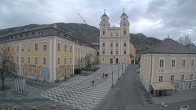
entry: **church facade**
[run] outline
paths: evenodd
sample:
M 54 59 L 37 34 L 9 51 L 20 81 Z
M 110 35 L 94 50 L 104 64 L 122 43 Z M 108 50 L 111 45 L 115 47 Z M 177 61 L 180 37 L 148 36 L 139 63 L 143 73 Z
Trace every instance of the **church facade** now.
M 136 48 L 130 42 L 129 28 L 130 24 L 128 20 L 128 17 L 124 11 L 120 17 L 121 19 L 120 23 L 120 27 L 114 27 L 116 26 L 110 27 L 109 18 L 106 14 L 104 11 L 104 13 L 101 17 L 100 28 L 100 51 L 100 55 L 99 59 L 101 64 L 120 64 L 124 63 L 129 64 L 134 64 L 135 62 L 135 58 Z

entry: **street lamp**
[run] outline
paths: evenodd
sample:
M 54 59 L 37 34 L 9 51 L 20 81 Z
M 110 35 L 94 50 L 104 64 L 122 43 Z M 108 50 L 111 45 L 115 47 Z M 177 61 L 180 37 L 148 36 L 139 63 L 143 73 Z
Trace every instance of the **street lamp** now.
M 113 66 L 112 69 L 112 86 L 111 86 L 113 89 Z
M 123 74 L 123 62 L 122 64 L 122 76 Z
M 119 64 L 118 67 L 118 81 L 120 79 L 119 76 Z
M 164 110 L 164 106 L 165 107 L 169 106 L 167 105 L 163 102 L 160 106 L 159 110 Z

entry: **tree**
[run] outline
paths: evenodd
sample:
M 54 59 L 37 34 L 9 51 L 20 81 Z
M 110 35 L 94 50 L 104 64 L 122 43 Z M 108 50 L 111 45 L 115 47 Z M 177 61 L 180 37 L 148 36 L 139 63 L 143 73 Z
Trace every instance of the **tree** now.
M 178 42 L 184 45 L 192 44 L 191 43 L 191 39 L 188 34 L 184 34 L 181 36 L 180 37 L 178 40 Z
M 16 72 L 14 60 L 14 58 L 11 51 L 10 52 L 10 47 L 5 45 L 3 45 L 0 52 L 0 75 L 2 82 L 2 89 L 3 89 L 5 88 L 4 83 L 5 79 L 12 75 L 15 71 Z

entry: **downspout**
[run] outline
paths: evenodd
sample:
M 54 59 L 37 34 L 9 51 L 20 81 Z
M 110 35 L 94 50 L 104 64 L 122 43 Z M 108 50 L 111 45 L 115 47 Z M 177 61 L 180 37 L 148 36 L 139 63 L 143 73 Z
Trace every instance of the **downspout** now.
M 152 76 L 152 53 L 151 56 L 151 69 L 150 78 L 150 82 L 151 84 Z M 149 91 L 147 92 L 150 92 L 150 89 L 151 87 L 149 83 Z
M 152 53 L 151 56 L 151 68 L 150 79 L 150 83 L 151 83 L 152 71 Z

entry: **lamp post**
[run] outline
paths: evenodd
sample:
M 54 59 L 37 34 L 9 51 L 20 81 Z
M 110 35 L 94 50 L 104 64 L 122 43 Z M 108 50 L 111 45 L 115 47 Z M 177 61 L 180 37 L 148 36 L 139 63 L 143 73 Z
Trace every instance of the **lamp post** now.
M 112 86 L 111 86 L 113 89 L 113 66 L 112 69 Z
M 122 64 L 122 76 L 123 74 L 123 62 Z
M 167 105 L 163 102 L 160 106 L 159 110 L 164 110 L 164 107 L 169 106 Z
M 118 81 L 120 79 L 119 76 L 119 64 L 118 67 Z

